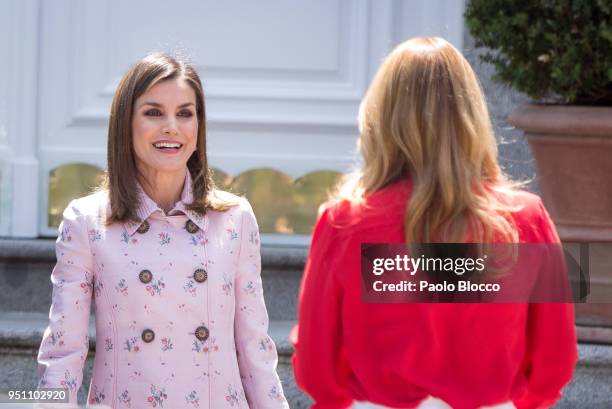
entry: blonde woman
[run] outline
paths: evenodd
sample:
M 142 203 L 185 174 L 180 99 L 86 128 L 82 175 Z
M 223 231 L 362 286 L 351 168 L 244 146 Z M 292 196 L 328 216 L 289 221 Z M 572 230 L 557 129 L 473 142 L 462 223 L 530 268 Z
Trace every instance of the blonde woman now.
M 577 356 L 573 304 L 364 304 L 361 297 L 360 244 L 365 243 L 534 242 L 559 243 L 555 228 L 538 196 L 513 188 L 498 166 L 496 144 L 484 97 L 475 74 L 461 53 L 442 38 L 416 38 L 399 45 L 383 62 L 360 106 L 360 149 L 364 159 L 361 169 L 344 181 L 335 200 L 331 201 L 317 222 L 299 296 L 299 328 L 294 333 L 294 367 L 297 384 L 315 400 L 314 408 L 443 408 L 470 409 L 488 407 L 511 408 L 542 408 L 552 406 L 559 398 L 562 387 L 571 379 Z

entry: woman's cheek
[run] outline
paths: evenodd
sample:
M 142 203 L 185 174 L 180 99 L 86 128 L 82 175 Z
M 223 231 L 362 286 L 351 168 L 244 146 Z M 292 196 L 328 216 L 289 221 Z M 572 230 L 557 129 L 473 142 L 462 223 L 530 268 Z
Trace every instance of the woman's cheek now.
M 193 139 L 195 140 L 197 137 L 197 122 L 195 122 L 187 125 L 182 131 L 183 135 L 187 136 L 190 140 Z
M 135 135 L 144 136 L 145 136 L 152 131 L 151 130 L 154 126 L 154 124 L 149 120 L 142 118 L 140 118 L 134 122 L 133 130 Z

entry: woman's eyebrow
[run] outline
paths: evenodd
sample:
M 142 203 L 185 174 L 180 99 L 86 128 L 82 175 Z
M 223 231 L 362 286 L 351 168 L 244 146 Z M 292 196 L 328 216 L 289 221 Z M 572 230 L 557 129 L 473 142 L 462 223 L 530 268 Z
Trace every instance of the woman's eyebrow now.
M 163 107 L 163 105 L 159 103 L 152 101 L 146 101 L 142 103 L 141 103 L 140 107 L 141 106 L 149 105 L 155 107 Z M 188 102 L 178 106 L 178 108 L 183 108 L 189 106 L 194 106 L 196 105 L 192 102 Z

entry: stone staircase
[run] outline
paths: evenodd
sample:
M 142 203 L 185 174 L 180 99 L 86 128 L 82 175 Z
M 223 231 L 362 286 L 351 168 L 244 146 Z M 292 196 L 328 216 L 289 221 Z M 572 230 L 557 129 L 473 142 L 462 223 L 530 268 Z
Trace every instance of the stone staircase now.
M 47 324 L 48 311 L 51 299 L 51 287 L 49 276 L 55 262 L 54 240 L 0 240 L 0 334 L 0 388 L 34 388 L 37 381 L 37 371 L 36 355 L 43 332 Z M 262 252 L 264 290 L 270 319 L 270 334 L 275 341 L 279 352 L 278 372 L 282 380 L 286 395 L 293 409 L 307 408 L 310 403 L 310 399 L 296 388 L 291 367 L 292 348 L 289 342 L 288 334 L 295 321 L 296 311 L 296 298 L 303 266 L 307 252 L 304 248 L 263 246 Z M 579 343 L 580 359 L 573 382 L 566 388 L 563 399 L 555 408 L 581 408 L 612 409 L 612 345 Z M 84 403 L 89 382 L 95 347 L 93 318 L 90 324 L 91 337 L 90 354 L 86 364 L 84 382 L 79 394 L 79 402 Z

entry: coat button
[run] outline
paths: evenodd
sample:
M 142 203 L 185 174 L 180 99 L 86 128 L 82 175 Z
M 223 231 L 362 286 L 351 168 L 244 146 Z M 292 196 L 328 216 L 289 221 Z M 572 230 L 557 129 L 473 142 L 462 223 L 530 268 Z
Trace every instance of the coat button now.
M 185 228 L 189 233 L 193 234 L 199 231 L 199 228 L 193 221 L 189 220 L 188 219 L 185 225 Z
M 139 278 L 141 282 L 146 284 L 152 281 L 153 276 L 150 270 L 145 270 L 147 269 L 143 270 L 139 273 Z
M 155 332 L 150 329 L 145 329 L 142 333 L 141 338 L 142 336 L 142 340 L 146 343 L 149 343 L 153 341 L 155 337 Z
M 202 283 L 206 281 L 207 279 L 207 274 L 206 270 L 202 269 L 196 269 L 193 275 L 194 280 L 199 283 Z
M 201 341 L 205 341 L 208 339 L 209 335 L 209 330 L 205 326 L 201 326 L 196 329 L 195 334 L 196 338 Z
M 150 223 L 149 225 L 148 221 L 144 220 L 137 229 L 137 232 L 141 234 L 144 234 L 149 231 L 150 227 Z

